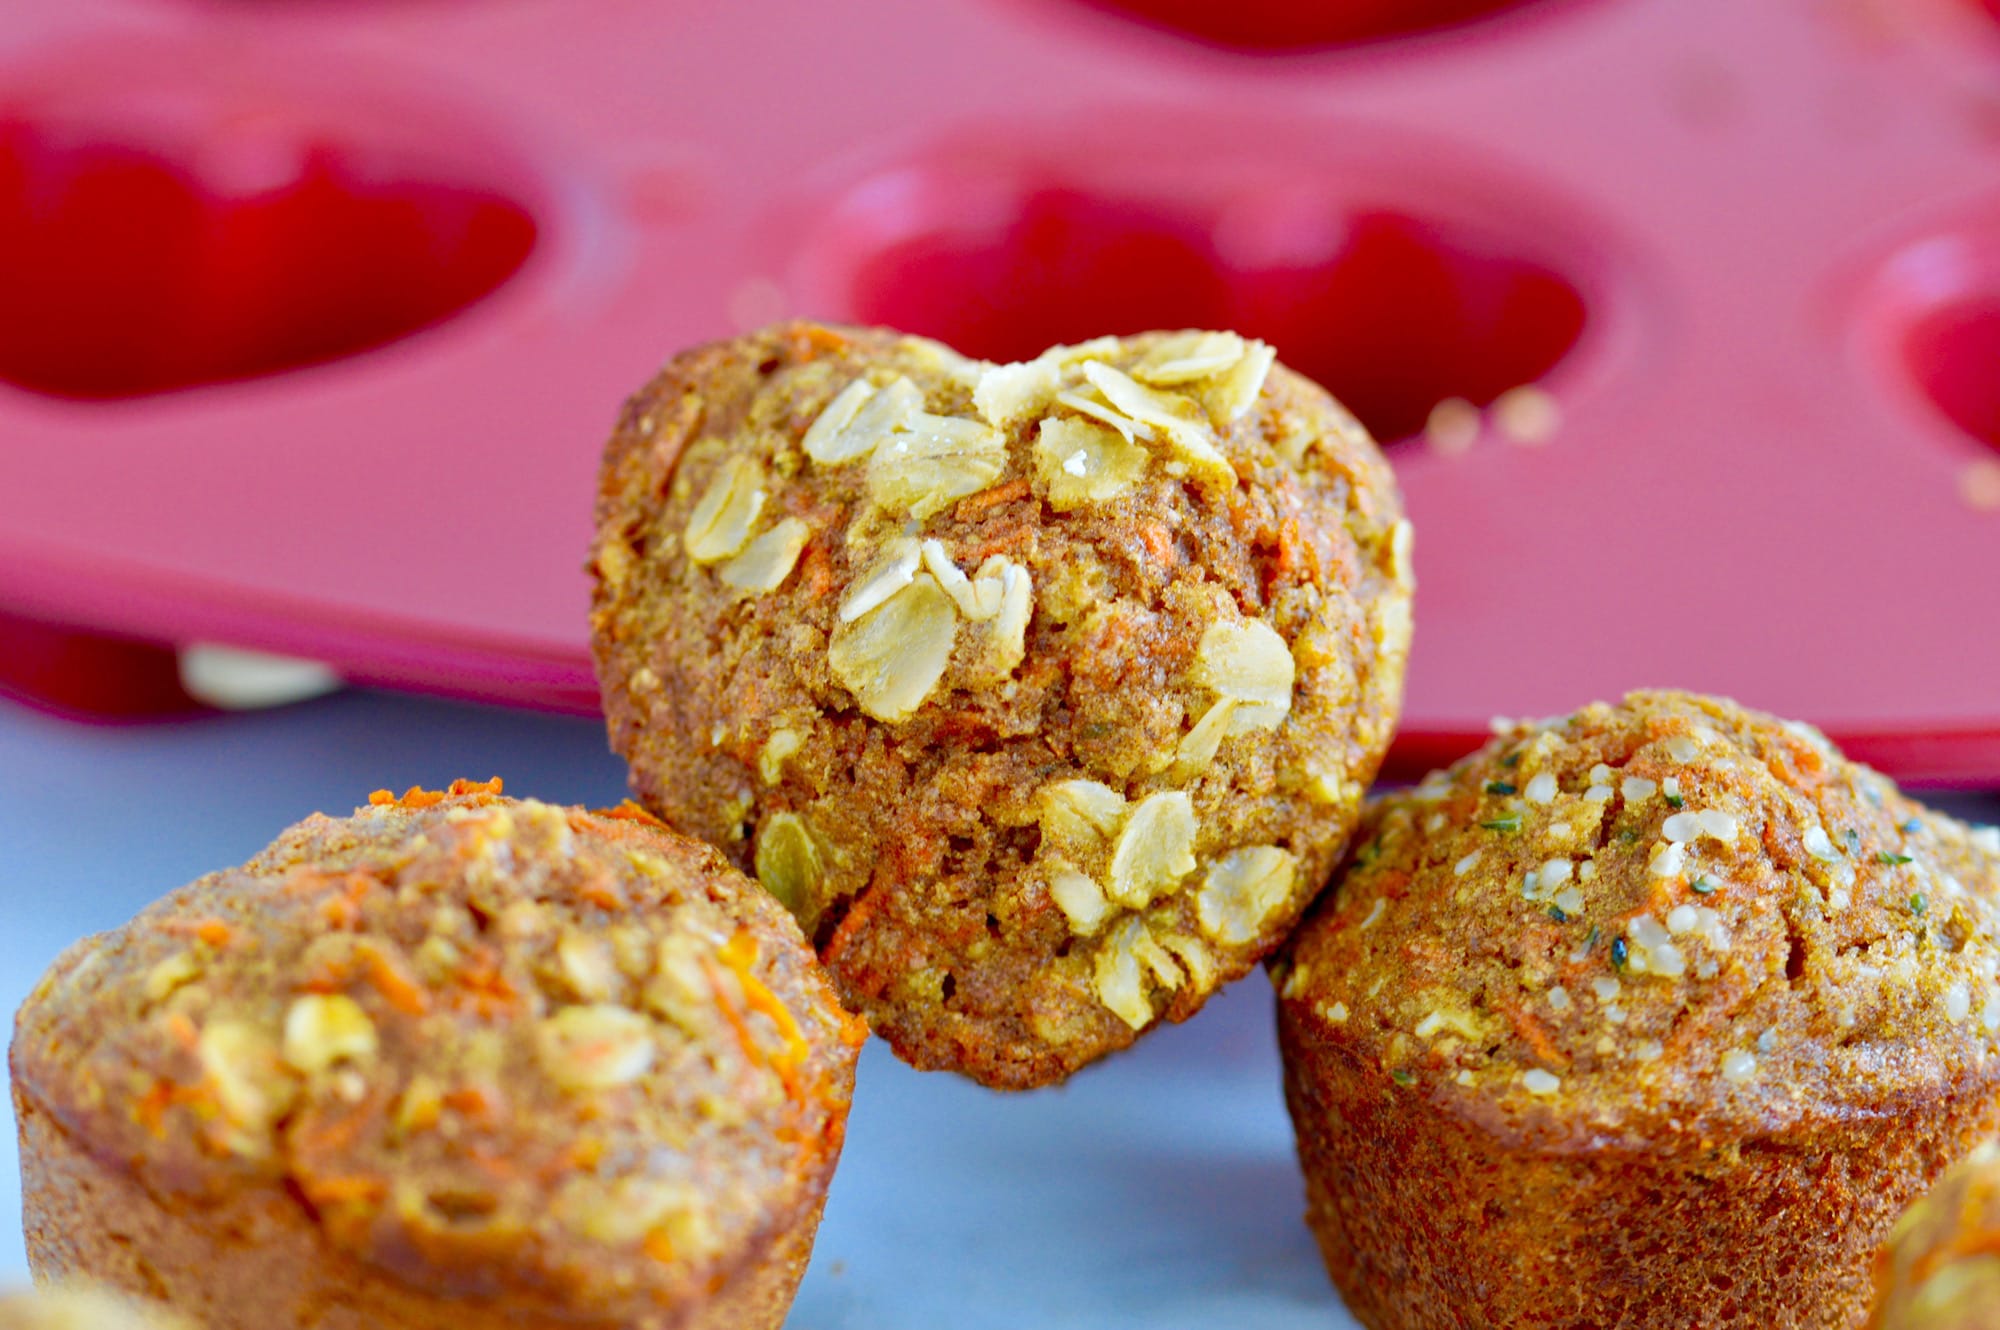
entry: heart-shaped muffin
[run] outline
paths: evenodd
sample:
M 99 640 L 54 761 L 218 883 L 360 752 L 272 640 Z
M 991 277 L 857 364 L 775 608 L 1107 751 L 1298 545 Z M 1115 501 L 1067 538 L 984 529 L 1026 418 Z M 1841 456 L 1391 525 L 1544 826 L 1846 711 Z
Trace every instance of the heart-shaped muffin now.
M 1276 364 L 1271 347 L 1224 332 L 1157 333 L 1056 348 L 1018 365 L 980 363 L 920 337 L 798 323 L 683 353 L 628 404 L 604 460 L 597 516 L 593 641 L 613 745 L 630 763 L 637 796 L 674 826 L 718 845 L 793 908 L 844 995 L 907 1061 L 1015 1089 L 1056 1082 L 1164 1018 L 1183 1020 L 1277 945 L 1335 863 L 1396 723 L 1411 622 L 1410 530 L 1385 459 L 1355 420 L 1319 387 Z

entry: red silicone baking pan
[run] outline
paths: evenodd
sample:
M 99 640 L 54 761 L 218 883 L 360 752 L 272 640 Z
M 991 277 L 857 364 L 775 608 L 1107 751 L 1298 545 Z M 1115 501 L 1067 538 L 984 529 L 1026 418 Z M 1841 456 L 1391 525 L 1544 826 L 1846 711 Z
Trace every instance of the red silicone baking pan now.
M 213 641 L 321 659 L 357 680 L 590 712 L 583 572 L 597 451 L 621 399 L 679 347 L 793 314 L 898 325 L 991 357 L 1026 356 L 1051 341 L 1158 326 L 1231 326 L 1262 337 L 1349 402 L 1389 445 L 1418 528 L 1419 624 L 1399 759 L 1405 770 L 1465 746 L 1495 714 L 1544 714 L 1647 683 L 1713 690 L 1821 724 L 1862 756 L 1905 778 L 2000 782 L 2000 5 L 1991 0 L 1348 0 L 916 0 L 700 4 L 685 0 L 14 0 L 0 29 L 0 610 L 22 619 L 164 643 Z

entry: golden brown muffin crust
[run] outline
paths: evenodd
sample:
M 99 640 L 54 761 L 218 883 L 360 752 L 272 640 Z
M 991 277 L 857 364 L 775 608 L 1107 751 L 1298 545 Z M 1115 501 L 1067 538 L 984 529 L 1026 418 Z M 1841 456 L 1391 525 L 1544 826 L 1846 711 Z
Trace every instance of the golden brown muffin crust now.
M 1866 1256 L 1903 1204 L 1988 1130 L 2000 1108 L 2000 849 L 1993 837 L 1921 808 L 1876 773 L 1842 759 L 1815 730 L 1686 693 L 1641 693 L 1546 723 L 1506 726 L 1481 752 L 1370 809 L 1343 874 L 1275 965 L 1290 1100 L 1309 1174 L 1310 1216 L 1341 1288 L 1367 1325 L 1446 1326 L 1465 1314 L 1511 1324 L 1854 1326 L 1864 1305 Z
M 997 368 L 891 332 L 794 324 L 682 354 L 629 403 L 605 457 L 598 507 L 593 638 L 614 748 L 630 760 L 635 792 L 670 822 L 720 846 L 794 906 L 847 997 L 907 1060 L 1015 1088 L 1057 1080 L 1161 1018 L 1181 1020 L 1275 945 L 1335 859 L 1394 727 L 1409 632 L 1409 537 L 1391 475 L 1371 441 L 1322 390 L 1271 362 L 1269 349 L 1227 334 L 1157 334 L 1056 349 L 1033 363 Z
M 790 917 L 708 848 L 666 832 L 636 807 L 604 815 L 500 797 L 497 786 L 460 783 L 448 794 L 379 795 L 350 819 L 307 818 L 242 868 L 214 874 L 168 896 L 123 928 L 79 943 L 58 960 L 18 1015 L 12 1063 L 17 1090 L 93 1158 L 130 1173 L 169 1208 L 211 1206 L 230 1196 L 274 1187 L 290 1194 L 336 1251 L 438 1297 L 504 1298 L 524 1315 L 624 1322 L 699 1303 L 818 1207 L 841 1141 L 859 1029 L 839 1008 Z

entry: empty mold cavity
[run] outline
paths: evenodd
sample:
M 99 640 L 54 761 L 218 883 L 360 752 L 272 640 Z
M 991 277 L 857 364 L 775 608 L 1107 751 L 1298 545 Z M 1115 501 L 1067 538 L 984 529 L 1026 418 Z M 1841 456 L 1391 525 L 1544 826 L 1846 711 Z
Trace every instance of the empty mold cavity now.
M 122 104 L 116 112 L 40 116 L 0 109 L 0 311 L 0 378 L 21 388 L 69 399 L 116 399 L 263 375 L 349 356 L 437 324 L 496 289 L 520 268 L 536 242 L 536 223 L 525 204 L 404 144 L 349 137 L 311 117 L 257 108 L 176 106 L 160 121 Z
M 1973 438 L 2000 451 L 2000 291 L 1941 307 L 1916 320 L 1905 334 L 1903 353 L 1912 378 L 1942 414 Z
M 1438 402 L 1460 397 L 1482 407 L 1508 389 L 1542 379 L 1576 347 L 1588 320 L 1586 301 L 1577 283 L 1501 231 L 1348 190 L 1216 191 L 1213 196 L 1109 192 L 1052 179 L 928 176 L 920 171 L 875 181 L 852 195 L 831 239 L 841 273 L 830 298 L 854 317 L 936 337 L 969 354 L 994 359 L 1027 358 L 1049 344 L 1157 328 L 1226 327 L 1271 341 L 1287 364 L 1325 385 L 1386 442 L 1417 434 Z
M 1324 49 L 1423 33 L 1467 23 L 1507 11 L 1540 6 L 1548 0 L 1227 0 L 1082 0 L 1086 4 L 1204 44 L 1245 52 L 1277 52 Z
M 1914 388 L 1936 413 L 1974 441 L 2000 451 L 2000 212 L 1995 212 L 1905 246 L 1884 265 L 1864 299 L 1860 324 L 1887 362 L 1888 372 Z

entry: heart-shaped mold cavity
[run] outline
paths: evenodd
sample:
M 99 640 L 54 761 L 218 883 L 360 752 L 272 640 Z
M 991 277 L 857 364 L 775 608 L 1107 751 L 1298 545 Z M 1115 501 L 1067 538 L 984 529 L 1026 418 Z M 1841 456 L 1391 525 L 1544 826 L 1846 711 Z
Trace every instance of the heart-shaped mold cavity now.
M 1904 246 L 1890 257 L 1863 291 L 1856 327 L 1893 384 L 1899 378 L 1945 420 L 1976 442 L 2000 451 L 2000 210 L 1990 210 Z
M 1940 307 L 1917 319 L 1905 334 L 1903 352 L 1911 376 L 1943 415 L 1972 437 L 2000 451 L 2000 291 Z
M 919 169 L 856 190 L 831 232 L 846 278 L 832 296 L 858 319 L 931 335 L 977 357 L 1017 360 L 1055 343 L 1152 328 L 1227 327 L 1271 341 L 1288 364 L 1324 384 L 1386 442 L 1416 434 L 1438 402 L 1460 397 L 1482 407 L 1508 389 L 1542 379 L 1576 347 L 1589 318 L 1583 291 L 1546 258 L 1495 229 L 1337 182 L 1323 188 L 1202 192 L 1192 194 L 1120 193 L 1024 176 L 978 177 Z
M 348 357 L 440 323 L 493 291 L 519 269 L 536 243 L 537 225 L 527 205 L 438 157 L 355 125 L 327 123 L 340 115 L 265 98 L 252 105 L 176 95 L 156 117 L 154 102 L 117 96 L 48 112 L 0 106 L 0 381 L 64 399 L 116 399 L 257 376 Z
M 1204 44 L 1238 51 L 1268 53 L 1332 48 L 1424 33 L 1467 23 L 1516 9 L 1538 7 L 1547 0 L 1228 0 L 1083 0 L 1089 5 Z

